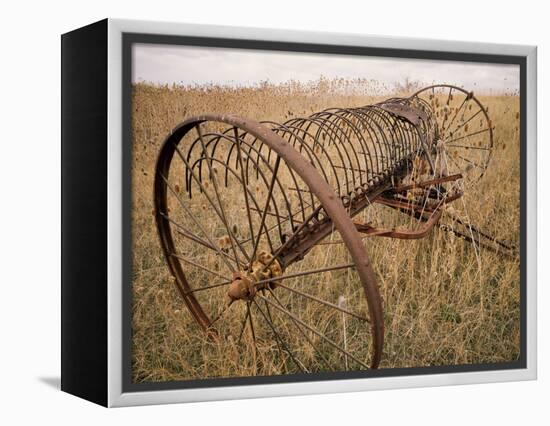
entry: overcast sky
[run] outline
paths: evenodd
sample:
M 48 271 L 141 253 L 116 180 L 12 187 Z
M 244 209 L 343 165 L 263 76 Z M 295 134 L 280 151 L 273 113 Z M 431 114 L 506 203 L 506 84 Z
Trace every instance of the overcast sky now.
M 317 80 L 322 76 L 329 78 L 362 78 L 373 79 L 389 87 L 402 82 L 407 78 L 428 83 L 448 83 L 483 92 L 507 92 L 519 90 L 519 65 L 487 64 L 445 61 L 395 59 L 375 57 L 360 57 L 356 56 L 264 51 L 238 49 L 194 47 L 146 44 L 134 44 L 133 49 L 133 82 L 140 82 L 144 81 L 159 84 L 214 84 L 249 86 L 266 80 L 275 84 L 291 80 L 303 82 Z

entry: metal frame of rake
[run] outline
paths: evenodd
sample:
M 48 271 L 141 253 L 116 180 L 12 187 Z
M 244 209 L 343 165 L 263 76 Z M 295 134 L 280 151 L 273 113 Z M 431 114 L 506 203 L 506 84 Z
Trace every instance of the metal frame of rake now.
M 496 239 L 457 216 L 452 225 L 440 223 L 444 206 L 462 196 L 465 189 L 474 186 L 484 174 L 490 160 L 493 147 L 493 128 L 487 110 L 471 92 L 452 85 L 434 85 L 423 89 L 409 97 L 389 99 L 383 102 L 358 108 L 330 108 L 303 118 L 291 118 L 284 123 L 260 122 L 232 115 L 209 114 L 190 118 L 175 128 L 164 141 L 157 161 L 154 188 L 155 216 L 162 249 L 177 288 L 193 317 L 209 336 L 218 336 L 216 324 L 235 301 L 243 301 L 247 307 L 238 339 L 249 327 L 256 345 L 252 312 L 254 306 L 259 320 L 271 331 L 278 348 L 288 356 L 300 371 L 308 372 L 314 368 L 299 360 L 273 322 L 272 311 L 279 311 L 314 348 L 329 370 L 331 365 L 312 340 L 319 341 L 343 355 L 346 364 L 354 361 L 356 368 L 377 368 L 381 360 L 384 337 L 383 307 L 374 272 L 363 243 L 363 238 L 375 236 L 404 239 L 423 238 L 435 227 L 454 233 L 473 243 L 511 255 L 515 255 L 515 247 Z M 355 355 L 344 345 L 304 321 L 277 297 L 278 289 L 293 292 L 330 309 L 358 318 L 369 324 L 372 337 L 370 360 Z M 342 304 L 328 301 L 293 287 L 285 280 L 343 269 L 354 269 L 363 286 L 369 315 L 357 314 Z M 289 266 L 298 263 L 318 244 L 345 244 L 352 262 L 308 271 L 287 272 Z M 374 204 L 383 205 L 417 219 L 419 226 L 408 230 L 379 227 L 353 219 Z M 248 223 L 248 238 L 236 235 L 224 198 L 233 181 L 239 185 L 243 213 Z M 196 214 L 191 203 L 193 197 L 202 197 L 225 231 L 227 244 L 223 248 L 208 230 L 207 218 Z M 215 254 L 226 271 L 216 270 L 178 251 L 176 234 L 195 246 Z M 213 315 L 198 299 L 197 294 L 225 286 L 232 289 L 223 311 Z M 218 281 L 205 286 L 196 284 L 190 270 L 203 272 Z M 188 223 L 181 223 L 170 210 L 170 197 L 173 201 Z M 261 186 L 266 195 L 260 199 L 250 187 L 255 184 Z M 328 241 L 337 230 L 339 238 Z

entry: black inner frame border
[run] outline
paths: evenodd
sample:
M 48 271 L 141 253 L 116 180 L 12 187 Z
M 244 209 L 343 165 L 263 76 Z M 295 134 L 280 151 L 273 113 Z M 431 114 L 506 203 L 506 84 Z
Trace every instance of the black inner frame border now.
M 122 40 L 122 149 L 122 286 L 122 388 L 122 392 L 154 391 L 251 385 L 309 382 L 378 377 L 412 376 L 432 374 L 493 371 L 527 368 L 527 302 L 526 298 L 527 278 L 526 262 L 527 256 L 526 214 L 527 208 L 526 180 L 527 160 L 526 154 L 527 106 L 527 56 L 502 55 L 371 47 L 257 40 L 132 33 L 122 33 Z M 382 57 L 400 59 L 424 59 L 486 63 L 515 64 L 520 66 L 520 288 L 520 355 L 518 360 L 512 362 L 380 369 L 343 372 L 329 372 L 267 376 L 211 378 L 158 382 L 132 383 L 132 267 L 131 162 L 133 141 L 131 136 L 132 110 L 132 44 L 149 44 L 228 48 L 258 50 Z

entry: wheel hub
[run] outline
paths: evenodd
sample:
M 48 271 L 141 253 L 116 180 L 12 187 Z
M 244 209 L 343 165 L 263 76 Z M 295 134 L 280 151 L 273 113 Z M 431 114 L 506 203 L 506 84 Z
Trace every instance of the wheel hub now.
M 273 279 L 283 275 L 283 270 L 278 260 L 274 259 L 272 254 L 265 251 L 261 251 L 252 262 L 250 266 L 233 273 L 232 282 L 229 286 L 228 295 L 232 301 L 239 300 L 252 300 L 258 291 L 267 288 L 274 289 L 277 285 L 277 281 Z

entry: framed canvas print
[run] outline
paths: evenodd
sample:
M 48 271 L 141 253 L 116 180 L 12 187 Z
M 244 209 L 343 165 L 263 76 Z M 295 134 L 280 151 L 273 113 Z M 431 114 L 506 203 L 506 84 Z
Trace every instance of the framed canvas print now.
M 107 19 L 62 35 L 62 389 L 105 406 L 114 406 L 534 379 L 536 365 L 536 47 L 115 20 Z

